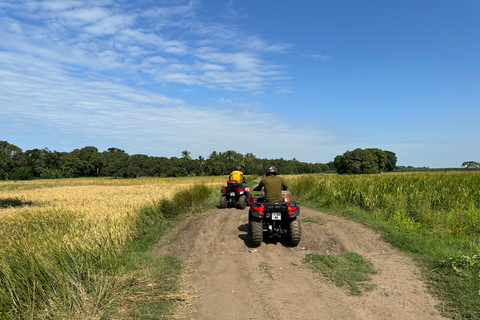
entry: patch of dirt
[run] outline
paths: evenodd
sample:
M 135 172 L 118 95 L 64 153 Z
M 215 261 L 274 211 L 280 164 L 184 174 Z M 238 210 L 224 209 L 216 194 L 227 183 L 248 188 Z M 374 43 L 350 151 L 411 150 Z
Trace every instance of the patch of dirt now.
M 233 209 L 212 210 L 187 221 L 160 243 L 153 254 L 176 256 L 186 261 L 188 266 L 182 281 L 182 292 L 192 298 L 178 303 L 177 316 L 181 319 L 211 320 L 216 319 L 350 319 L 402 319 L 444 319 L 434 306 L 439 303 L 426 292 L 426 287 L 420 279 L 419 270 L 411 259 L 380 239 L 378 234 L 358 223 L 302 207 L 300 219 L 308 217 L 321 223 L 302 222 L 302 238 L 298 247 L 290 247 L 285 243 L 264 240 L 259 248 L 252 248 L 247 240 L 248 210 Z M 371 260 L 378 272 L 372 279 L 377 288 L 360 296 L 349 296 L 346 288 L 339 288 L 318 276 L 304 265 L 303 261 L 307 253 L 337 254 L 345 251 L 356 252 Z M 258 268 L 263 263 L 270 265 L 273 280 Z

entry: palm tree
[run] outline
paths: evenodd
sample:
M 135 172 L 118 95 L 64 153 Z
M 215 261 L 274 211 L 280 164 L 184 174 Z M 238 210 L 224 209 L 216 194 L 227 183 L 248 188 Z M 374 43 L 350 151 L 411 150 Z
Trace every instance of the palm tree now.
M 226 157 L 227 161 L 231 161 L 235 160 L 235 152 L 231 150 L 229 150 L 224 153 L 224 154 Z
M 182 158 L 184 161 L 191 160 L 190 153 L 191 155 L 191 152 L 186 150 L 185 150 L 181 152 L 182 156 Z
M 204 166 L 206 162 L 204 158 L 201 156 L 198 157 L 198 162 L 200 167 L 203 168 L 203 166 Z
M 247 153 L 245 156 L 245 162 L 249 164 L 251 164 L 256 160 L 256 156 L 251 153 Z

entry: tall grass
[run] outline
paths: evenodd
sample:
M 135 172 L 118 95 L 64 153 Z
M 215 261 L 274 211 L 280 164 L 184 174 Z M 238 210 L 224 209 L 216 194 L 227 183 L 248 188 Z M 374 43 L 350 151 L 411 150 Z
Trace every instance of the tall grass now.
M 289 183 L 292 190 L 297 197 L 310 201 L 316 205 L 326 208 L 332 208 L 340 206 L 353 206 L 379 216 L 397 225 L 419 228 L 440 235 L 465 235 L 480 234 L 480 173 L 474 172 L 460 172 L 444 174 L 439 173 L 431 174 L 389 174 L 367 175 L 312 175 L 291 179 Z
M 480 172 L 441 172 L 437 173 L 417 173 L 362 175 L 307 175 L 289 178 L 288 184 L 296 199 L 310 204 L 315 207 L 341 213 L 347 216 L 368 224 L 382 232 L 385 239 L 401 249 L 412 254 L 428 270 L 425 274 L 433 290 L 443 301 L 442 311 L 446 315 L 456 319 L 480 319 Z
M 144 241 L 143 251 L 159 236 L 150 237 L 172 219 L 200 209 L 210 194 L 212 185 L 220 185 L 225 178 L 159 179 L 150 179 L 129 180 L 99 179 L 65 179 L 52 182 L 43 180 L 12 183 L 0 183 L 2 198 L 14 199 L 18 197 L 31 201 L 33 205 L 20 207 L 9 207 L 0 210 L 0 319 L 105 319 L 107 315 L 117 312 L 119 299 L 138 281 L 134 272 L 127 271 L 125 253 L 132 252 L 132 245 Z M 157 263 L 161 265 L 167 264 L 176 266 L 179 262 L 161 258 Z M 173 205 L 174 201 L 179 201 L 179 206 Z M 205 185 L 194 186 L 204 181 Z M 145 252 L 142 261 L 146 261 Z M 146 236 L 151 242 L 145 241 Z

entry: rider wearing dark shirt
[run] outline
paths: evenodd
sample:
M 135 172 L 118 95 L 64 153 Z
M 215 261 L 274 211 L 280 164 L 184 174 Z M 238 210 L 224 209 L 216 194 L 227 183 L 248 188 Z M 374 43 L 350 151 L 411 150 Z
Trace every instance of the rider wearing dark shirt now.
M 259 184 L 254 190 L 257 191 L 261 191 L 262 187 L 265 188 L 265 200 L 268 202 L 283 202 L 282 190 L 286 190 L 287 187 L 285 183 L 285 179 L 276 175 L 277 173 L 275 166 L 270 165 L 265 168 L 266 177 L 261 180 Z

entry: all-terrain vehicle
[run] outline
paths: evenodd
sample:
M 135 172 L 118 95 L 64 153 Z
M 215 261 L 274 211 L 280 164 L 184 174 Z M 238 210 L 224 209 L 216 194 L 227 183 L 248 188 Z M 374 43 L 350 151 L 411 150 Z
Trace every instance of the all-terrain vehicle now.
M 235 180 L 227 180 L 227 186 L 222 187 L 221 191 L 220 204 L 221 208 L 233 207 L 237 207 L 239 209 L 246 209 L 247 204 L 250 200 L 250 187 L 245 187 L 241 184 L 240 184 Z
M 263 195 L 259 197 L 252 197 L 249 212 L 249 240 L 253 246 L 260 246 L 263 240 L 264 230 L 266 230 L 266 234 L 271 238 L 280 238 L 286 235 L 290 245 L 295 246 L 299 244 L 301 237 L 301 227 L 300 222 L 297 218 L 301 212 L 297 202 L 290 201 L 288 196 L 283 197 L 284 201 L 272 203 L 270 202 L 266 202 Z

